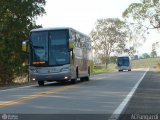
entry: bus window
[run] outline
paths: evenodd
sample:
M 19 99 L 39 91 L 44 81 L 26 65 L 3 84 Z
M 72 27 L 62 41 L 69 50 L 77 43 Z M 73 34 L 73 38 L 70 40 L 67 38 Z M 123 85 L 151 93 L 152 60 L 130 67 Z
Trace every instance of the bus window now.
M 68 32 L 65 30 L 58 30 L 56 31 L 52 31 L 48 34 L 51 36 L 49 37 L 50 39 L 49 40 L 50 44 L 49 57 L 50 55 L 49 60 L 49 64 L 52 65 L 60 65 L 69 64 L 69 54 L 70 54 L 67 46 Z

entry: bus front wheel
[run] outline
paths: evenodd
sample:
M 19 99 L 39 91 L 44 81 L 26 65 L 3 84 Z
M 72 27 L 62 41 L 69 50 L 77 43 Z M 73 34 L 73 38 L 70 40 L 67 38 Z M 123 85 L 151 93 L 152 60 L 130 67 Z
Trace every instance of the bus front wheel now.
M 44 81 L 38 81 L 39 86 L 44 86 Z
M 71 83 L 74 84 L 77 82 L 77 77 L 73 79 L 71 79 Z

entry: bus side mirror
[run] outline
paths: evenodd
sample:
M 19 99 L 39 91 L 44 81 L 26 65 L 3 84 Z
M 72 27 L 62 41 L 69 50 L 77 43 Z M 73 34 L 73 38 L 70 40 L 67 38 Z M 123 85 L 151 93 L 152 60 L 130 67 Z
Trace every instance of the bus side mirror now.
M 29 45 L 28 44 L 29 40 L 26 40 L 22 42 L 22 51 L 25 52 L 29 52 L 29 48 L 28 50 Z
M 71 39 L 69 39 L 69 49 L 73 49 L 74 47 L 74 41 Z

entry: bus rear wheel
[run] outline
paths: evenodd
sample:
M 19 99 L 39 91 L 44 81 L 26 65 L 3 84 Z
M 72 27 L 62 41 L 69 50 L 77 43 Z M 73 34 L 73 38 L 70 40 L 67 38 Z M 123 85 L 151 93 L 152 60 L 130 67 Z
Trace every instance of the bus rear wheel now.
M 90 66 L 88 66 L 88 76 L 80 78 L 80 81 L 89 81 L 90 73 Z
M 89 81 L 89 76 L 84 77 L 80 78 L 80 81 L 83 81 L 81 82 L 85 81 Z
M 85 76 L 85 80 L 88 81 L 90 80 L 88 75 L 86 78 Z
M 44 86 L 44 81 L 38 81 L 39 86 Z

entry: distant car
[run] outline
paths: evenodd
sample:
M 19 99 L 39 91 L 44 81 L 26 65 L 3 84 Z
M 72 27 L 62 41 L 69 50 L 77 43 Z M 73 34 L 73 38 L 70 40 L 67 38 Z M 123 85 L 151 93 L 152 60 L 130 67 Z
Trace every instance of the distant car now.
M 122 57 L 117 57 L 117 67 L 119 72 L 123 71 L 124 70 L 132 71 L 131 70 L 131 64 L 130 57 L 128 56 L 120 56 Z

